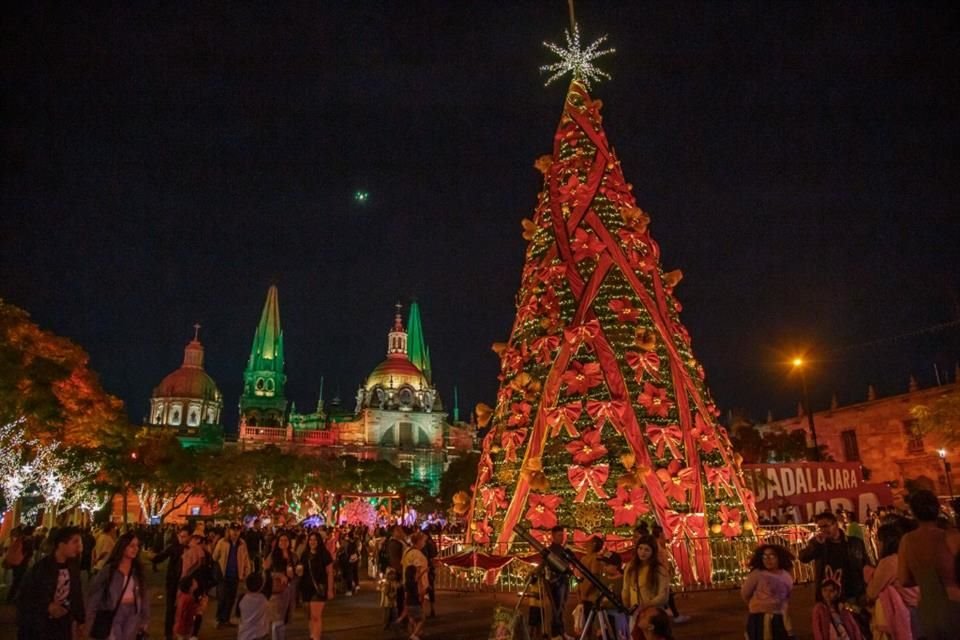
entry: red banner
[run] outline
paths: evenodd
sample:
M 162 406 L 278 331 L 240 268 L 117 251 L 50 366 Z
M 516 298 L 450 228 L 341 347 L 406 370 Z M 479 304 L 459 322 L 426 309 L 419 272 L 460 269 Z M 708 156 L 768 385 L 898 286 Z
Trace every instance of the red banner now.
M 773 464 L 744 464 L 743 469 L 748 484 L 755 496 L 758 515 L 774 517 L 782 523 L 788 522 L 791 516 L 796 523 L 810 522 L 818 512 L 829 510 L 834 512 L 839 506 L 855 514 L 860 522 L 865 522 L 867 508 L 874 510 L 879 506 L 888 506 L 892 504 L 893 498 L 890 488 L 882 483 L 868 483 L 863 480 L 860 463 L 843 463 L 837 462 L 815 463 L 800 462 Z

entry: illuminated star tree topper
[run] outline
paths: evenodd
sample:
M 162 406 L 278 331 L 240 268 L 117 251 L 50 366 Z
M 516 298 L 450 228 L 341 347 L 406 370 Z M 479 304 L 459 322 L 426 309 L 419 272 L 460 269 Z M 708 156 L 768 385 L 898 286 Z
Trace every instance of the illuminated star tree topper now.
M 565 31 L 566 41 L 566 49 L 550 42 L 542 43 L 561 59 L 557 62 L 541 66 L 540 72 L 553 72 L 545 83 L 544 87 L 570 72 L 573 80 L 582 82 L 586 88 L 590 90 L 590 82 L 612 77 L 594 65 L 593 61 L 604 55 L 615 52 L 613 48 L 599 50 L 600 46 L 606 41 L 607 35 L 600 37 L 584 49 L 581 46 L 579 27 L 575 21 L 571 30 Z

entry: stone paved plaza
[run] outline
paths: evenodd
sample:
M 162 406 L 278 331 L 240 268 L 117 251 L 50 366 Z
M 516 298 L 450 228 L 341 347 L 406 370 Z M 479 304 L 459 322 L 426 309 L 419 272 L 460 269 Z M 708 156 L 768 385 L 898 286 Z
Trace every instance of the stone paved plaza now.
M 499 605 L 513 606 L 517 597 L 511 594 L 467 593 L 442 591 L 438 593 L 437 617 L 428 620 L 422 638 L 433 640 L 483 640 L 487 637 L 494 608 Z M 675 639 L 741 640 L 746 610 L 738 591 L 728 590 L 683 595 L 678 596 L 678 606 L 681 612 L 692 617 L 690 622 L 674 627 Z M 382 631 L 381 614 L 373 582 L 364 580 L 359 595 L 349 598 L 341 597 L 329 604 L 325 613 L 324 640 L 400 640 L 407 637 L 405 633 Z M 791 602 L 795 630 L 799 639 L 810 638 L 810 616 L 813 594 L 810 585 L 801 585 L 795 589 Z M 199 640 L 227 640 L 236 638 L 236 629 L 216 629 L 214 622 L 215 601 L 211 601 Z M 0 610 L 0 640 L 15 639 L 14 610 L 10 605 L 1 605 Z M 308 640 L 304 611 L 299 609 L 288 629 L 288 640 Z M 155 611 L 150 630 L 150 637 L 157 640 L 162 639 L 162 623 L 163 601 L 162 596 L 154 598 Z M 151 574 L 155 594 L 161 591 L 161 574 Z M 570 598 L 571 609 L 575 604 L 575 598 Z

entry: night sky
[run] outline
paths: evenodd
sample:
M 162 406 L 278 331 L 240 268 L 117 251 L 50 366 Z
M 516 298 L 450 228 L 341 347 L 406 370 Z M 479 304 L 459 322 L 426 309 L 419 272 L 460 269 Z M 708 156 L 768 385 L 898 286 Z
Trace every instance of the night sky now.
M 456 383 L 464 412 L 478 401 L 494 402 L 498 361 L 489 344 L 508 338 L 524 254 L 520 220 L 531 215 L 542 180 L 532 161 L 550 150 L 567 84 L 544 86 L 538 67 L 554 60 L 541 41 L 561 42 L 568 18 L 565 1 L 535 2 L 360 2 L 220 4 L 139 3 L 139 8 L 15 3 L 0 21 L 3 87 L 0 297 L 29 311 L 37 323 L 86 347 L 106 388 L 125 400 L 132 420 L 144 418 L 152 388 L 180 362 L 194 322 L 201 322 L 208 369 L 225 395 L 227 428 L 234 429 L 243 370 L 267 288 L 277 283 L 287 352 L 288 395 L 302 410 L 314 406 L 322 375 L 328 401 L 338 388 L 350 406 L 357 386 L 384 356 L 395 301 L 419 300 L 437 384 L 448 406 Z M 841 405 L 863 400 L 869 383 L 882 395 L 904 392 L 911 373 L 925 386 L 933 385 L 935 363 L 951 377 L 960 352 L 960 327 L 915 332 L 960 319 L 960 26 L 956 7 L 911 3 L 581 2 L 577 16 L 588 41 L 606 32 L 617 52 L 599 65 L 614 77 L 591 92 L 604 102 L 604 125 L 662 250 L 663 267 L 685 272 L 676 294 L 712 391 L 721 409 L 745 408 L 756 418 L 793 415 L 801 391 L 781 361 L 803 346 L 821 361 L 809 375 L 814 405 L 823 407 L 835 390 Z M 358 189 L 371 193 L 363 206 L 352 199 Z

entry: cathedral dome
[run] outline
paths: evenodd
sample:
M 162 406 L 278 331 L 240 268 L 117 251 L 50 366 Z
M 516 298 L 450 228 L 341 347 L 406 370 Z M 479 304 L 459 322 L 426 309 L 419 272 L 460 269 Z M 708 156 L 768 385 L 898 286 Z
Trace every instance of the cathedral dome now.
M 153 392 L 152 398 L 184 398 L 208 400 L 218 400 L 222 397 L 216 384 L 203 368 L 203 348 L 199 340 L 195 339 L 186 346 L 183 365 L 178 369 L 166 376 Z
M 369 390 L 377 386 L 388 388 L 394 388 L 406 385 L 412 386 L 416 389 L 426 389 L 430 386 L 422 372 L 408 358 L 405 354 L 391 354 L 388 358 L 376 367 L 367 378 L 365 388 Z

